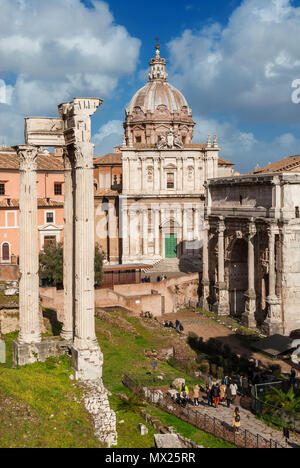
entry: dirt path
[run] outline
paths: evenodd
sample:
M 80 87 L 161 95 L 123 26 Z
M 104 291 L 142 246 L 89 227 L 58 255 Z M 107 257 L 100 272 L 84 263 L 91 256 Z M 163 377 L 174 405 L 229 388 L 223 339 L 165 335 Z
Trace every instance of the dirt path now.
M 234 353 L 247 356 L 250 359 L 256 359 L 261 362 L 264 366 L 268 367 L 270 365 L 279 364 L 283 372 L 289 373 L 291 370 L 291 366 L 287 363 L 281 360 L 273 360 L 261 354 L 252 351 L 241 343 L 232 330 L 222 325 L 217 323 L 208 317 L 197 314 L 189 309 L 185 311 L 182 311 L 162 317 L 159 319 L 162 323 L 166 319 L 174 323 L 178 319 L 182 324 L 184 328 L 184 333 L 187 334 L 191 332 L 195 333 L 205 341 L 209 340 L 211 338 L 216 338 L 223 343 L 228 345 Z

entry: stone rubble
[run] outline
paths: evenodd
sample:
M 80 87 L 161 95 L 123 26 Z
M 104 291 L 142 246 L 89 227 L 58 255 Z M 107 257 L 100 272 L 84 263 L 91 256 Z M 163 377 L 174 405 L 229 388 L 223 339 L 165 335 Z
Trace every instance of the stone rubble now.
M 84 387 L 84 394 L 83 401 L 85 407 L 92 417 L 95 434 L 100 442 L 108 447 L 117 445 L 116 415 L 114 411 L 111 410 L 108 398 L 108 392 L 104 387 L 101 379 L 95 381 L 85 382 Z

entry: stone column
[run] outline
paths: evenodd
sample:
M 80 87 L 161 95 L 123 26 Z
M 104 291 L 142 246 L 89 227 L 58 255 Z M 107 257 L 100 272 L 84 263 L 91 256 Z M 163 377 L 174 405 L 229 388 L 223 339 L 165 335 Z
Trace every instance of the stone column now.
M 73 196 L 74 187 L 73 186 L 73 175 L 72 163 L 69 158 L 68 152 L 65 148 L 64 153 L 64 223 L 64 230 L 63 271 L 64 277 L 63 281 L 64 285 L 64 319 L 63 328 L 61 333 L 61 337 L 66 340 L 73 340 L 74 330 L 74 251 L 74 233 L 73 210 L 74 201 Z
M 143 212 L 143 254 L 146 258 L 148 255 L 148 209 L 144 209 Z
M 182 191 L 182 160 L 183 159 L 179 158 L 177 160 L 177 191 Z
M 183 210 L 183 255 L 187 255 L 187 250 L 188 234 L 188 211 L 186 207 L 184 207 Z
M 30 146 L 19 146 L 17 148 L 20 164 L 20 274 L 19 297 L 20 331 L 18 341 L 21 344 L 41 343 L 41 327 L 39 317 L 39 260 L 38 227 L 37 194 L 36 186 L 37 184 L 37 162 L 38 148 Z M 37 359 L 31 359 L 32 362 Z
M 136 221 L 136 212 L 132 210 L 129 210 L 129 253 L 130 261 L 134 260 L 137 255 L 137 250 Z
M 283 334 L 283 327 L 281 309 L 281 302 L 276 293 L 276 265 L 275 244 L 276 226 L 271 224 L 268 229 L 269 243 L 269 294 L 267 298 L 268 308 L 268 316 L 266 321 L 263 325 L 263 328 L 266 333 L 271 335 L 276 334 Z
M 159 219 L 160 213 L 159 209 L 155 209 L 154 212 L 154 229 L 155 247 L 155 256 L 160 256 L 160 226 Z
M 194 211 L 194 239 L 195 241 L 199 241 L 200 237 L 199 223 L 200 219 L 200 210 L 199 208 L 195 208 Z
M 109 260 L 110 264 L 119 264 L 119 238 L 117 218 L 117 214 L 116 199 L 109 199 L 108 216 L 108 229 L 109 251 Z
M 230 314 L 228 289 L 225 280 L 225 263 L 224 240 L 224 233 L 226 229 L 225 224 L 222 218 L 218 224 L 218 230 L 217 228 L 218 236 L 218 277 L 217 292 L 218 300 L 216 305 L 215 303 L 215 308 L 218 315 L 228 315 Z
M 96 380 L 102 377 L 102 371 L 103 357 L 95 333 L 95 304 L 94 281 L 94 257 L 95 253 L 94 222 L 93 159 L 94 147 L 91 143 L 85 142 L 81 142 L 73 144 L 75 169 L 76 192 L 75 207 L 75 249 L 76 253 L 75 260 L 75 330 L 74 345 L 72 350 L 74 367 L 76 379 L 87 380 Z
M 245 294 L 246 299 L 245 304 L 245 311 L 242 317 L 242 320 L 245 325 L 250 328 L 256 328 L 256 321 L 255 317 L 256 307 L 255 277 L 255 254 L 254 239 L 256 235 L 256 227 L 253 221 L 249 224 L 248 241 L 248 290 Z
M 159 193 L 160 189 L 159 172 L 159 159 L 156 157 L 154 157 L 154 168 L 153 173 L 154 187 L 154 191 L 156 194 Z
M 210 229 L 209 220 L 205 220 L 204 226 L 203 239 L 203 251 L 202 256 L 203 260 L 203 264 L 202 287 L 202 296 L 200 301 L 201 307 L 205 310 L 209 310 L 208 300 L 210 293 L 209 269 L 209 231 Z
M 165 158 L 161 157 L 160 164 L 160 191 L 162 191 L 166 190 L 165 180 L 164 171 L 164 159 Z
M 127 263 L 130 254 L 129 249 L 129 245 L 130 241 L 128 223 L 128 216 L 127 205 L 126 207 L 122 207 L 122 241 L 123 251 L 122 253 L 123 263 Z
M 123 192 L 127 194 L 130 189 L 130 175 L 129 160 L 128 156 L 125 155 L 123 158 L 122 167 L 123 165 L 123 172 L 122 176 L 123 184 Z

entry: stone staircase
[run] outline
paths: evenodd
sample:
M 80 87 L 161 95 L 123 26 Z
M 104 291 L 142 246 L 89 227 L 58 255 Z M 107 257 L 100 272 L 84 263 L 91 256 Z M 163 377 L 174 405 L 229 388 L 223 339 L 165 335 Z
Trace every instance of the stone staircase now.
M 151 281 L 156 281 L 158 276 L 166 275 L 168 279 L 169 278 L 177 277 L 181 276 L 185 274 L 193 273 L 197 273 L 202 271 L 202 262 L 200 258 L 190 256 L 185 257 L 168 259 L 164 259 L 160 261 L 153 265 L 153 269 L 144 271 L 144 276 L 150 276 Z

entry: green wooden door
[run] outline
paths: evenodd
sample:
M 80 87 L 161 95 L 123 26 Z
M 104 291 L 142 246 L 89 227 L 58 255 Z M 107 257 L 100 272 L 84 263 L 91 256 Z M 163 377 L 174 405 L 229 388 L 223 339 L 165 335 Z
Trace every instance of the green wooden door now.
M 175 234 L 171 234 L 168 236 L 166 236 L 165 241 L 165 249 L 166 255 L 165 253 L 166 258 L 176 258 L 177 256 L 177 237 Z

